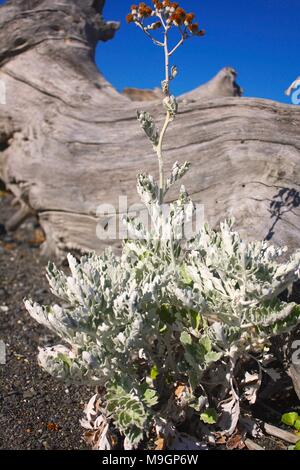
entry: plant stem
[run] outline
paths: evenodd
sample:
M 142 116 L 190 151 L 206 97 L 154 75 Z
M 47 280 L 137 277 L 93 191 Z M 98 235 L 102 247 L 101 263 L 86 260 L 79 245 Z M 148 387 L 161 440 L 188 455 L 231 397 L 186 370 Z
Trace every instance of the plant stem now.
M 184 41 L 184 37 L 182 37 L 178 44 L 170 51 L 169 56 L 169 57 L 182 45 Z
M 142 23 L 137 22 L 136 24 L 145 34 L 149 39 L 151 39 L 154 44 L 158 46 L 163 47 L 164 45 L 163 43 L 155 39 L 145 28 Z
M 169 59 L 168 40 L 168 34 L 166 30 L 165 35 L 164 45 L 165 61 L 165 80 L 168 86 L 168 95 L 170 94 L 169 91 Z
M 162 146 L 164 137 L 170 122 L 170 115 L 168 111 L 166 117 L 164 124 L 164 125 L 160 134 L 159 142 L 157 148 L 157 152 L 159 167 L 159 178 L 160 200 L 160 204 L 164 203 L 163 202 L 164 194 L 164 168 L 162 150 Z
M 159 167 L 159 202 L 161 205 L 163 204 L 165 189 L 164 173 L 163 148 L 163 141 L 167 130 L 170 123 L 173 119 L 173 118 L 168 110 L 167 112 L 164 124 L 160 134 L 159 141 L 157 148 L 157 152 Z M 170 98 L 170 80 L 169 59 L 170 55 L 169 51 L 168 36 L 168 27 L 163 24 L 165 29 L 164 38 L 164 44 L 165 66 L 165 80 L 163 86 L 163 91 L 166 98 Z M 175 254 L 174 256 L 173 234 L 171 229 L 170 238 L 170 246 L 171 262 L 174 270 L 176 269 Z
M 157 152 L 159 167 L 159 178 L 160 200 L 160 204 L 164 203 L 163 202 L 164 194 L 164 165 L 162 151 L 163 140 L 170 122 L 171 122 L 171 117 L 169 112 L 167 110 L 167 113 L 163 127 L 160 134 L 159 141 L 158 145 L 156 150 Z M 165 28 L 164 39 L 164 44 L 165 66 L 165 77 L 164 90 L 166 97 L 170 96 L 169 85 L 169 60 L 168 39 L 168 35 L 167 28 Z

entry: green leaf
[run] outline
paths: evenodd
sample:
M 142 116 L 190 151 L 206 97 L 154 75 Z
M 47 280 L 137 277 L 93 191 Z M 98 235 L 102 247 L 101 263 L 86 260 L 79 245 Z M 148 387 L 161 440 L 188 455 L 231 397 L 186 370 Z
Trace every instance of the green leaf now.
M 185 331 L 183 331 L 180 336 L 180 340 L 182 344 L 186 346 L 187 345 L 192 345 L 192 338 L 190 334 Z
M 295 422 L 299 419 L 299 416 L 297 412 L 290 412 L 282 415 L 281 419 L 282 423 L 283 423 L 289 426 L 294 426 Z
M 191 276 L 190 276 L 186 270 L 185 266 L 182 266 L 180 270 L 180 275 L 181 273 L 182 280 L 186 285 L 191 286 L 193 285 L 193 280 Z
M 221 352 L 217 352 L 211 351 L 206 354 L 204 358 L 206 363 L 208 364 L 212 362 L 216 362 L 221 359 L 222 355 L 222 353 Z
M 119 417 L 118 418 L 119 422 L 123 427 L 127 427 L 132 422 L 132 418 L 130 414 L 125 411 L 123 411 L 119 413 Z
M 212 344 L 211 341 L 208 336 L 202 336 L 202 337 L 199 342 L 200 345 L 202 345 L 207 353 L 211 352 L 212 348 Z
M 300 439 L 295 445 L 294 450 L 300 450 Z
M 173 311 L 172 310 L 171 306 L 167 304 L 163 304 L 159 312 L 159 316 L 161 320 L 164 324 L 170 324 L 174 323 L 175 319 L 175 315 Z
M 72 364 L 72 362 L 70 358 L 65 354 L 61 353 L 60 352 L 57 356 L 57 359 L 61 361 L 65 364 L 70 368 L 71 368 Z
M 158 369 L 156 365 L 155 365 L 151 368 L 150 372 L 150 376 L 152 380 L 155 380 L 157 378 L 158 374 L 159 374 Z
M 130 428 L 130 430 L 126 432 L 126 436 L 131 444 L 138 444 L 143 438 L 143 432 L 137 427 L 134 426 Z
M 150 407 L 155 406 L 158 402 L 158 397 L 155 390 L 153 389 L 147 389 L 144 394 L 143 397 L 144 400 L 143 401 Z
M 168 328 L 166 324 L 162 326 L 159 330 L 160 333 L 165 333 L 167 329 Z
M 298 431 L 300 431 L 300 418 L 299 418 L 295 421 L 294 426 L 294 428 Z
M 208 408 L 205 412 L 201 413 L 200 418 L 205 424 L 214 424 L 217 422 L 218 418 L 218 416 L 216 410 L 213 408 Z
M 200 314 L 200 313 L 196 312 L 198 311 L 191 310 L 190 313 L 192 321 L 192 325 L 193 327 L 196 331 L 200 329 L 199 328 L 202 322 L 202 318 Z

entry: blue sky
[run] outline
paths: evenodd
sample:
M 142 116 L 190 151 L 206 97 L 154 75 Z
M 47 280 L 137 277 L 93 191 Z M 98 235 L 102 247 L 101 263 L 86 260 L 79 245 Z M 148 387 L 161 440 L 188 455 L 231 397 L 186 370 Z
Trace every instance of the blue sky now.
M 264 97 L 290 103 L 289 99 L 284 95 L 284 91 L 296 77 L 300 76 L 300 0 L 180 0 L 183 7 L 197 14 L 201 27 L 206 28 L 207 34 L 204 38 L 195 38 L 186 42 L 175 56 L 176 65 L 180 68 L 180 74 L 174 83 L 174 91 L 178 94 L 194 88 L 208 80 L 224 66 L 231 65 L 239 72 L 238 82 L 244 88 L 246 96 Z M 107 0 L 104 12 L 105 19 L 122 21 L 121 28 L 114 40 L 99 45 L 96 58 L 98 66 L 107 79 L 120 91 L 127 86 L 151 88 L 157 86 L 161 81 L 163 57 L 161 49 L 151 44 L 134 25 L 127 25 L 124 19 L 133 0 Z
M 208 80 L 224 66 L 231 65 L 239 72 L 238 81 L 245 90 L 245 95 L 275 99 L 279 101 L 290 102 L 283 92 L 300 73 L 300 0 L 181 0 L 182 7 L 197 13 L 200 24 L 208 32 L 204 38 L 195 38 L 185 43 L 175 56 L 176 64 L 182 71 L 174 83 L 175 93 L 181 93 L 191 89 Z M 123 19 L 131 4 L 130 0 L 108 0 L 104 12 L 106 19 L 122 20 L 121 29 L 114 40 L 109 43 L 99 46 L 97 53 L 97 62 L 107 78 L 120 90 L 125 86 L 155 87 L 161 79 L 160 68 L 162 61 L 161 50 L 155 47 L 143 37 L 142 32 L 132 25 L 126 25 Z

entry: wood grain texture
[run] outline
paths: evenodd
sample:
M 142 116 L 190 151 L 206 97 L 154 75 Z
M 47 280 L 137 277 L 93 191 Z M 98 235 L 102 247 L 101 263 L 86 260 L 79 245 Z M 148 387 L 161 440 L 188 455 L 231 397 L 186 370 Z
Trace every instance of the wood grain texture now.
M 129 204 L 139 201 L 135 189 L 136 174 L 141 171 L 157 174 L 156 162 L 150 145 L 141 131 L 136 120 L 136 107 L 150 111 L 161 125 L 163 112 L 159 101 L 136 103 L 114 89 L 97 70 L 94 61 L 94 52 L 97 41 L 112 38 L 117 28 L 117 23 L 105 23 L 99 13 L 105 1 L 77 0 L 12 0 L 0 8 L 0 79 L 5 81 L 7 92 L 7 105 L 0 106 L 0 176 L 22 204 L 28 207 L 36 213 L 46 233 L 45 254 L 56 253 L 72 248 L 101 251 L 110 241 L 100 241 L 96 235 L 97 224 L 106 223 L 95 215 L 98 205 L 104 203 L 117 204 L 119 195 L 128 195 Z M 190 160 L 193 169 L 184 177 L 184 183 L 195 201 L 204 204 L 206 218 L 214 227 L 225 217 L 235 217 L 237 227 L 247 239 L 271 237 L 275 243 L 286 244 L 291 248 L 299 247 L 300 163 L 300 107 L 259 99 L 241 98 L 232 72 L 227 67 L 208 84 L 181 97 L 179 114 L 169 131 L 165 145 L 167 169 L 176 161 Z M 173 190 L 168 199 L 177 195 Z

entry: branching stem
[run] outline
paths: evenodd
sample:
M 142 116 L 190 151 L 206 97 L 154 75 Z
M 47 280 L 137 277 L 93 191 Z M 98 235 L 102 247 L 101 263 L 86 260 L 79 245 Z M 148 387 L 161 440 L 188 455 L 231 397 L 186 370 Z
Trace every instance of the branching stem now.
M 169 49 L 168 33 L 170 28 L 165 22 L 162 15 L 158 15 L 164 30 L 164 42 L 157 41 L 146 29 L 142 23 L 137 23 L 139 27 L 143 30 L 147 37 L 151 39 L 155 44 L 164 47 L 165 69 L 165 78 L 162 84 L 162 88 L 164 96 L 164 100 L 168 100 L 171 98 L 170 93 L 170 79 L 171 81 L 170 72 L 170 58 L 177 49 L 183 44 L 185 37 L 183 32 L 180 28 L 181 38 L 177 44 L 170 52 Z M 163 143 L 169 124 L 174 120 L 174 114 L 167 108 L 166 117 L 162 129 L 160 133 L 158 142 L 155 148 L 158 157 L 159 175 L 159 204 L 162 205 L 164 200 L 165 190 L 164 165 L 163 152 Z M 172 229 L 170 230 L 170 248 L 171 262 L 175 271 L 176 267 L 176 263 L 174 251 L 174 239 Z
M 156 150 L 157 152 L 159 167 L 159 178 L 160 200 L 160 204 L 164 203 L 163 202 L 164 192 L 165 183 L 164 182 L 164 165 L 162 151 L 163 140 L 166 133 L 168 127 L 171 121 L 171 117 L 169 112 L 167 112 L 166 118 L 159 138 L 159 142 Z
M 160 204 L 163 204 L 164 190 L 165 185 L 164 180 L 164 165 L 162 152 L 163 150 L 163 141 L 167 130 L 170 123 L 172 119 L 168 110 L 167 112 L 164 124 L 160 134 L 159 141 L 158 145 L 156 149 L 158 158 L 159 168 L 159 178 L 160 200 Z M 169 71 L 169 61 L 168 38 L 168 29 L 164 26 L 165 30 L 164 37 L 164 44 L 165 66 L 165 77 L 164 90 L 166 97 L 170 96 L 169 85 L 170 78 Z
M 184 40 L 184 36 L 183 35 L 181 39 L 178 43 L 169 53 L 168 55 L 170 56 L 168 57 L 172 56 L 175 51 L 183 44 Z
M 145 34 L 155 45 L 162 47 L 164 47 L 164 43 L 161 42 L 154 38 L 146 29 L 142 23 L 138 22 L 136 22 L 136 24 Z

